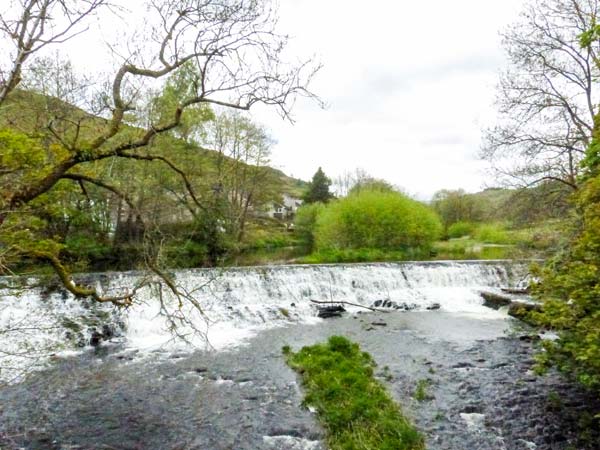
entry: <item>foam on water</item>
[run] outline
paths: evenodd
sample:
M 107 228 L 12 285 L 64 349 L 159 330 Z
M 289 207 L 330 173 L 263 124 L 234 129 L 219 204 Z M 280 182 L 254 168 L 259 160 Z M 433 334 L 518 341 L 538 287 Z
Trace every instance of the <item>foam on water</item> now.
M 441 310 L 478 317 L 503 319 L 506 314 L 483 307 L 479 291 L 517 285 L 526 276 L 526 264 L 497 262 L 452 262 L 286 266 L 176 271 L 174 278 L 179 289 L 190 294 L 201 310 L 185 299 L 181 305 L 167 288 L 161 288 L 162 298 L 156 285 L 142 288 L 133 307 L 124 310 L 77 300 L 62 292 L 43 294 L 38 288 L 20 292 L 6 288 L 0 291 L 0 381 L 11 379 L 27 366 L 42 366 L 50 354 L 74 348 L 87 342 L 92 331 L 108 325 L 126 347 L 150 354 L 160 351 L 170 352 L 200 348 L 224 349 L 240 344 L 262 330 L 292 323 L 316 322 L 316 305 L 310 301 L 343 301 L 371 307 L 377 302 L 387 301 L 399 306 L 423 311 L 437 302 Z M 105 294 L 113 294 L 136 285 L 143 276 L 138 273 L 88 275 Z M 173 321 L 164 319 L 167 312 Z M 362 308 L 349 306 L 350 311 Z
M 263 436 L 263 441 L 269 450 L 322 450 L 323 448 L 320 441 L 312 441 L 297 437 L 291 436 Z

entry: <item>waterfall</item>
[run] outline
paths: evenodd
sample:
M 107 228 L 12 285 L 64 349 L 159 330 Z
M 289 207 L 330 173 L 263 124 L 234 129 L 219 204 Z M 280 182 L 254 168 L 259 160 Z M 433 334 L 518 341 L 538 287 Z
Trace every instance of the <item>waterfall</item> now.
M 89 345 L 91 336 L 99 336 L 130 349 L 145 352 L 172 352 L 196 347 L 222 349 L 238 344 L 263 329 L 302 322 L 318 322 L 315 304 L 310 301 L 343 301 L 365 306 L 386 307 L 390 309 L 423 311 L 434 308 L 458 314 L 467 314 L 477 317 L 506 317 L 501 313 L 483 307 L 479 291 L 519 285 L 527 274 L 527 264 L 507 261 L 466 262 L 438 262 L 277 266 L 223 269 L 193 269 L 176 271 L 172 274 L 180 291 L 189 294 L 181 303 L 166 289 L 158 290 L 157 285 L 141 288 L 133 306 L 125 310 L 75 299 L 64 291 L 33 288 L 20 291 L 17 279 L 3 278 L 0 291 L 0 381 L 6 381 L 18 376 L 20 372 L 46 364 L 51 354 L 72 352 Z M 85 275 L 83 279 L 107 294 L 113 294 L 138 284 L 144 275 L 134 272 Z M 358 311 L 360 307 L 347 307 L 350 313 Z

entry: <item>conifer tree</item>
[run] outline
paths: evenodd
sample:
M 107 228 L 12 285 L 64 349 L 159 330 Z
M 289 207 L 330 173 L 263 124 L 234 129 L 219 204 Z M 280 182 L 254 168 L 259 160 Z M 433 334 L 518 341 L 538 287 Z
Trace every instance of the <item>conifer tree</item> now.
M 305 203 L 311 203 L 320 202 L 325 203 L 332 199 L 333 195 L 329 189 L 331 185 L 331 180 L 326 176 L 321 167 L 319 167 L 317 171 L 313 176 L 308 189 L 303 198 Z

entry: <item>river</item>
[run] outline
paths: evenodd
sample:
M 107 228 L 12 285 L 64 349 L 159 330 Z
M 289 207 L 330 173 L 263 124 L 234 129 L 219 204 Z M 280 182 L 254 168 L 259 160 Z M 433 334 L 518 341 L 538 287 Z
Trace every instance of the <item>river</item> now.
M 0 334 L 1 367 L 4 385 L 0 390 L 0 447 L 42 449 L 323 449 L 323 433 L 313 413 L 302 406 L 302 393 L 296 375 L 284 364 L 280 347 L 290 344 L 294 349 L 323 340 L 334 334 L 343 334 L 360 343 L 378 362 L 377 374 L 406 413 L 426 436 L 428 449 L 542 449 L 597 448 L 597 435 L 581 441 L 577 426 L 587 406 L 585 393 L 555 374 L 539 378 L 531 372 L 536 335 L 504 312 L 485 308 L 479 293 L 525 282 L 528 264 L 500 261 L 262 267 L 224 270 L 190 270 L 173 273 L 180 289 L 200 304 L 194 306 L 185 300 L 181 308 L 174 297 L 163 290 L 162 312 L 171 316 L 171 322 L 162 315 L 156 287 L 141 289 L 139 303 L 125 312 L 75 300 L 59 290 L 3 288 L 0 324 L 7 332 Z M 316 319 L 316 305 L 309 300 L 339 300 L 365 306 L 386 305 L 386 312 L 374 312 L 351 306 L 343 318 Z M 90 274 L 82 278 L 108 293 L 136 285 L 143 275 L 138 273 Z M 417 383 L 426 379 L 427 399 L 418 402 L 414 396 Z M 100 345 L 89 346 L 93 335 L 103 334 Z M 175 324 L 182 339 L 175 338 L 169 326 Z

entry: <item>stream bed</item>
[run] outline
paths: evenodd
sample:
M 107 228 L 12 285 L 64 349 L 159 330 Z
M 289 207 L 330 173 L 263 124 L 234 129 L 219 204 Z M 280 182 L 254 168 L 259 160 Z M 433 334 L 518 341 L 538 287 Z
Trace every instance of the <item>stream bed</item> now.
M 415 424 L 426 436 L 428 449 L 598 449 L 598 436 L 587 436 L 587 443 L 581 442 L 577 427 L 587 409 L 595 411 L 584 393 L 555 375 L 536 377 L 530 370 L 533 363 L 531 335 L 523 332 L 513 319 L 483 319 L 467 314 L 428 311 L 421 312 L 360 313 L 315 324 L 287 326 L 261 332 L 240 347 L 218 352 L 147 354 L 109 344 L 76 356 L 58 359 L 49 369 L 34 374 L 25 381 L 0 390 L 0 448 L 57 449 L 230 449 L 249 450 L 270 449 L 311 450 L 324 449 L 323 434 L 314 414 L 301 405 L 302 395 L 295 373 L 285 366 L 281 346 L 288 344 L 295 348 L 325 340 L 329 335 L 342 334 L 359 343 L 378 363 L 376 373 Z M 413 396 L 418 380 L 428 380 L 427 399 L 418 402 Z
M 302 391 L 297 375 L 285 365 L 281 349 L 286 344 L 295 349 L 326 340 L 330 335 L 344 335 L 360 344 L 377 362 L 376 374 L 424 436 L 429 450 L 588 450 L 600 448 L 600 431 L 589 427 L 594 414 L 600 411 L 600 402 L 555 373 L 540 378 L 531 371 L 539 337 L 505 312 L 484 307 L 481 292 L 502 293 L 502 287 L 522 287 L 527 281 L 527 262 L 501 261 L 438 262 L 265 267 L 176 271 L 173 276 L 179 290 L 189 296 L 183 303 L 155 286 L 141 289 L 135 305 L 125 311 L 75 299 L 63 290 L 31 280 L 34 287 L 23 289 L 19 279 L 2 279 L 0 285 L 0 450 L 12 449 L 325 450 L 324 434 L 314 413 L 302 405 Z M 109 295 L 135 286 L 144 275 L 133 272 L 82 275 L 80 280 Z M 312 300 L 354 302 L 342 318 L 317 319 L 317 305 Z M 368 312 L 365 307 L 384 308 L 385 312 Z M 172 325 L 186 341 L 173 337 Z M 415 394 L 419 385 L 424 387 L 420 396 Z

